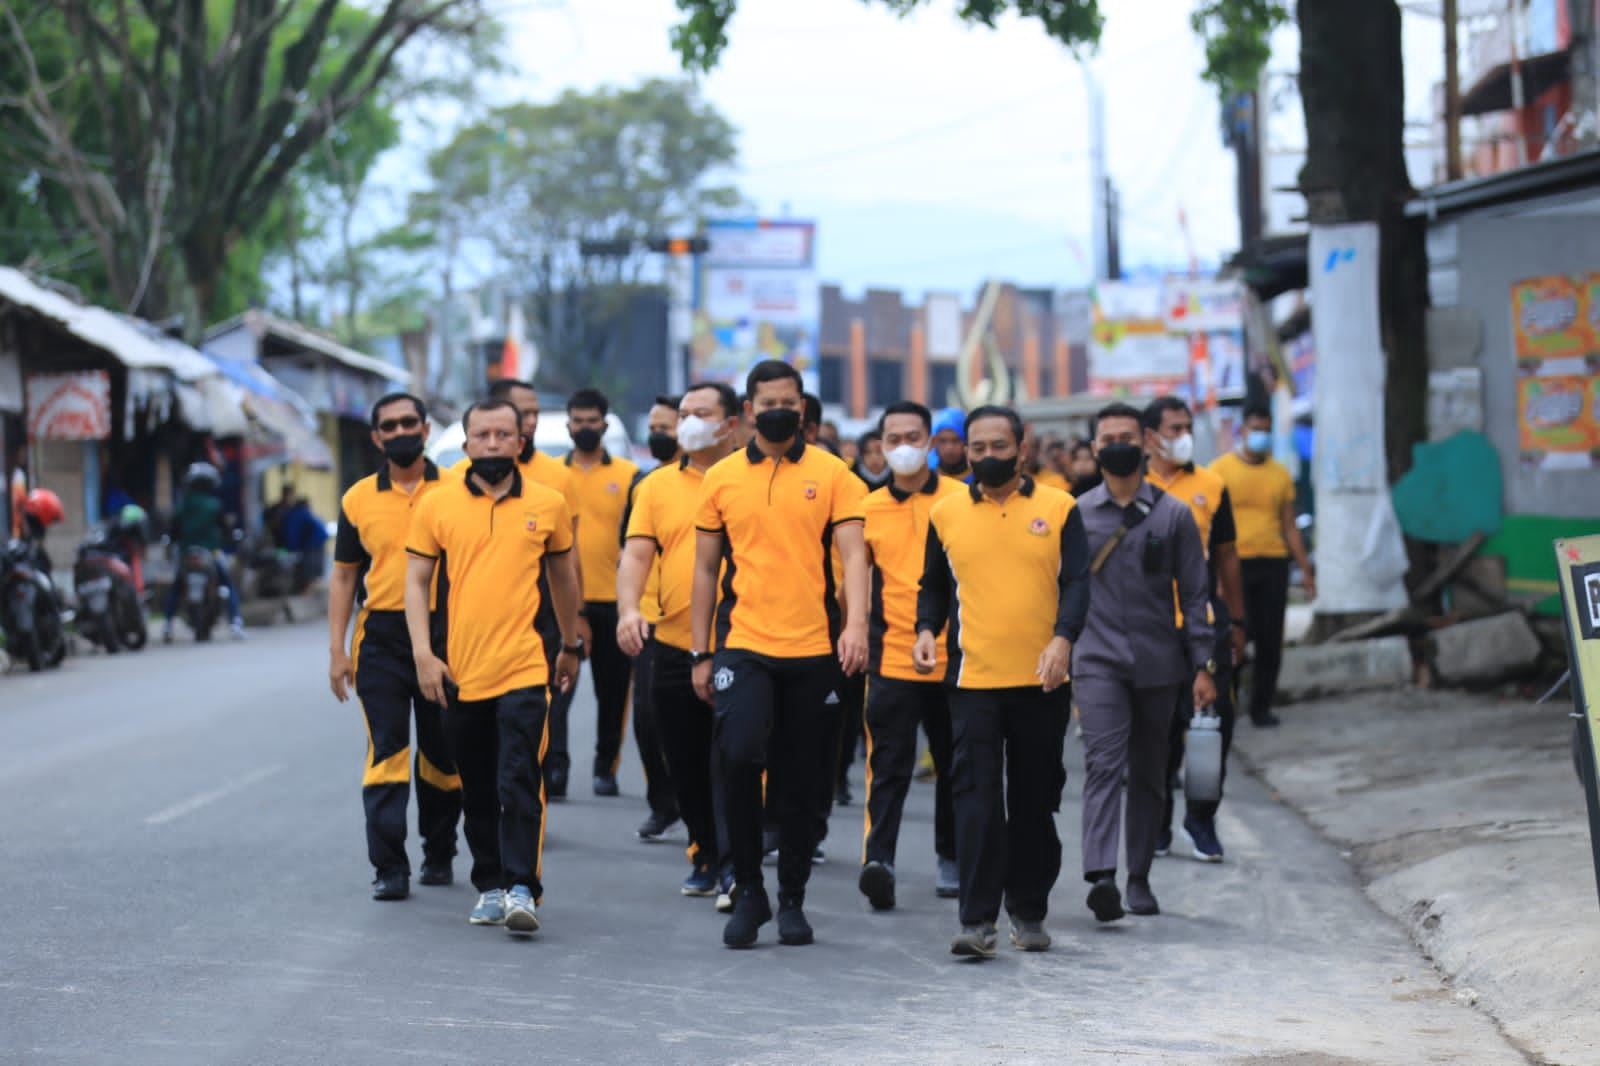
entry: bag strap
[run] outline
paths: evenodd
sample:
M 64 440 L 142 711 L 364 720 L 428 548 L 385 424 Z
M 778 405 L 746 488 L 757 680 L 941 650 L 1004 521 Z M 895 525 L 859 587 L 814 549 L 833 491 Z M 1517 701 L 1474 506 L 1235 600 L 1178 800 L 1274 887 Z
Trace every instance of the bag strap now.
M 1095 576 L 1101 571 L 1111 555 L 1129 531 L 1143 522 L 1154 509 L 1154 505 L 1135 498 L 1129 506 L 1123 509 L 1123 523 L 1101 547 L 1091 562 L 1090 573 Z M 1152 486 L 1157 502 L 1162 494 L 1160 489 Z

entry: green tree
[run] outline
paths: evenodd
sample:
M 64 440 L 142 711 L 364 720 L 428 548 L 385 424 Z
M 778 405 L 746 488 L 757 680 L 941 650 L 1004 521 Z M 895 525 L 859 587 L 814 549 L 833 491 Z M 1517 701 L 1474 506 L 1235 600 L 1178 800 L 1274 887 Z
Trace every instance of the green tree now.
M 512 279 L 541 355 L 541 383 L 555 389 L 592 381 L 613 383 L 620 325 L 651 260 L 638 247 L 627 256 L 605 257 L 579 255 L 580 241 L 686 232 L 708 215 L 739 204 L 735 189 L 715 179 L 736 160 L 736 130 L 685 81 L 653 79 L 631 88 L 604 88 L 588 93 L 569 90 L 548 105 L 520 103 L 496 109 L 462 130 L 429 160 L 432 187 L 416 199 L 412 218 L 418 227 L 430 227 L 447 261 L 463 243 L 487 249 L 499 272 Z
M 85 287 L 134 312 L 156 318 L 183 311 L 195 331 L 216 311 L 227 288 L 240 282 L 232 257 L 256 267 L 274 239 L 257 228 L 271 217 L 298 168 L 393 76 L 401 50 L 429 37 L 446 42 L 468 40 L 488 23 L 480 0 L 396 0 L 360 5 L 342 0 L 85 0 L 9 0 L 0 6 L 0 142 L 8 145 L 0 219 L 17 228 L 51 229 L 55 237 L 43 243 L 69 265 L 94 264 Z
M 1300 90 L 1308 139 L 1307 160 L 1299 179 L 1313 223 L 1369 222 L 1378 224 L 1381 236 L 1381 325 L 1387 368 L 1385 406 L 1388 473 L 1395 480 L 1409 468 L 1412 445 L 1425 437 L 1426 381 L 1425 317 L 1427 305 L 1425 234 L 1421 221 L 1405 219 L 1403 206 L 1413 193 L 1404 157 L 1404 77 L 1399 4 L 1394 0 L 1301 0 L 1295 5 L 1301 40 Z M 1289 18 L 1287 5 L 1275 0 L 1198 0 L 1190 22 L 1206 42 L 1207 78 L 1227 93 L 1256 90 L 1270 53 L 1270 33 Z M 966 21 L 990 25 L 1006 11 L 1038 19 L 1050 34 L 1071 48 L 1096 44 L 1103 20 L 1097 0 L 957 0 L 957 14 Z M 675 0 L 683 18 L 671 38 L 687 69 L 712 70 L 728 42 L 728 28 L 739 0 Z M 923 5 L 927 0 L 862 0 L 904 13 Z

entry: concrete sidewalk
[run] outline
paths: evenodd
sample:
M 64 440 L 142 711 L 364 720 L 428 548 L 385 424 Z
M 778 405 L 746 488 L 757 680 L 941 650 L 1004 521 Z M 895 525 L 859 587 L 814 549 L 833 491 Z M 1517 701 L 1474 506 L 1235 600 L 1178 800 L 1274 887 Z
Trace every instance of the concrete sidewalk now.
M 1281 728 L 1261 731 L 1242 724 L 1235 743 L 1238 756 L 1283 802 L 1300 811 L 1316 829 L 1343 848 L 1375 903 L 1401 923 L 1464 1000 L 1484 1009 L 1534 1061 L 1577 1065 L 1600 1063 L 1600 919 L 1583 791 L 1571 763 L 1571 699 L 1563 695 L 1542 706 L 1458 693 L 1406 688 L 1287 706 Z

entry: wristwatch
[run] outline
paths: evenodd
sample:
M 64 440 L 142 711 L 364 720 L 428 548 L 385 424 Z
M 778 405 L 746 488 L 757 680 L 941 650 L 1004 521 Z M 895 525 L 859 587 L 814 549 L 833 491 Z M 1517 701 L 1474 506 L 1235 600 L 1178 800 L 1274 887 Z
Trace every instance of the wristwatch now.
M 1208 659 L 1203 665 L 1203 669 L 1208 675 L 1215 676 L 1219 668 L 1215 659 Z
M 713 658 L 713 653 L 706 651 L 692 651 L 689 653 L 691 666 L 697 666 L 703 663 L 711 662 Z
M 562 653 L 575 655 L 581 657 L 584 652 L 584 643 L 581 636 L 574 645 L 562 644 Z

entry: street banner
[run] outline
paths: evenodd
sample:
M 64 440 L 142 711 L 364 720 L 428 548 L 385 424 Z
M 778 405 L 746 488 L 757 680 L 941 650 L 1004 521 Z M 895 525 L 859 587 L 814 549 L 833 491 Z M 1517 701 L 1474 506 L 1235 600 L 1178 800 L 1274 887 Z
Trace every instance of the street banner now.
M 28 416 L 27 424 L 30 440 L 86 441 L 107 439 L 111 433 L 110 377 L 104 370 L 64 374 L 31 374 L 26 381 Z
M 1600 691 L 1600 535 L 1555 541 L 1555 545 L 1568 639 L 1575 726 L 1574 753 L 1585 790 L 1597 891 L 1600 895 L 1600 780 Z
M 1189 336 L 1169 331 L 1166 316 L 1166 294 L 1162 283 L 1102 282 L 1093 289 L 1093 315 L 1088 354 L 1089 391 L 1095 395 L 1135 397 L 1190 393 L 1191 347 Z
M 702 259 L 691 344 L 690 379 L 728 382 L 741 391 L 748 370 L 759 361 L 779 358 L 800 370 L 807 392 L 819 393 L 818 350 L 821 314 L 820 289 L 814 262 L 815 226 L 809 222 L 750 220 L 713 222 L 705 226 L 708 248 Z
M 1165 286 L 1164 310 L 1167 326 L 1173 332 L 1196 333 L 1236 332 L 1242 330 L 1244 311 L 1244 289 L 1240 282 L 1199 279 L 1170 279 Z

